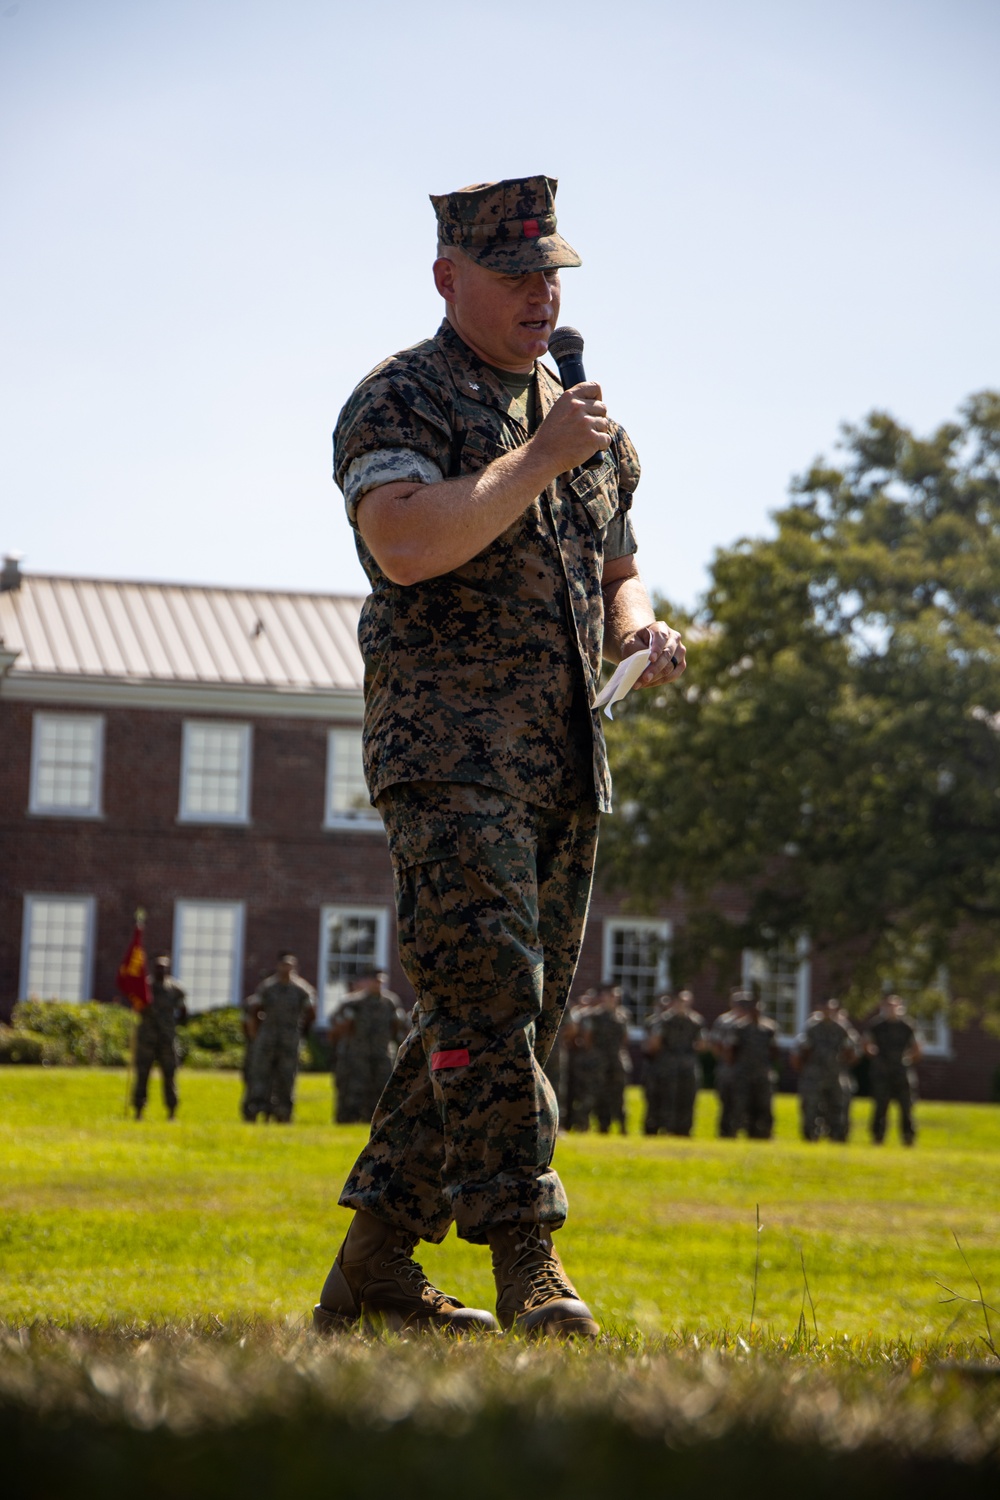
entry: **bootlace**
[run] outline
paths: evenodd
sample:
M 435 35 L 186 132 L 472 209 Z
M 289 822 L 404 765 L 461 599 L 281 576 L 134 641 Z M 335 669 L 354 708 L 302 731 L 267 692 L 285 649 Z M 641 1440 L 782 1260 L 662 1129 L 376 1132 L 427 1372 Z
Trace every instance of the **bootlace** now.
M 456 1299 L 447 1295 L 434 1286 L 427 1277 L 422 1266 L 412 1256 L 413 1243 L 409 1245 L 403 1244 L 398 1245 L 393 1255 L 387 1259 L 386 1264 L 399 1281 L 410 1283 L 416 1295 L 435 1306 L 458 1306 Z
M 529 1295 L 524 1304 L 526 1308 L 560 1297 L 576 1297 L 575 1291 L 564 1275 L 552 1249 L 535 1229 L 527 1229 L 515 1244 L 515 1258 L 511 1264 L 510 1272 L 520 1277 L 529 1290 Z

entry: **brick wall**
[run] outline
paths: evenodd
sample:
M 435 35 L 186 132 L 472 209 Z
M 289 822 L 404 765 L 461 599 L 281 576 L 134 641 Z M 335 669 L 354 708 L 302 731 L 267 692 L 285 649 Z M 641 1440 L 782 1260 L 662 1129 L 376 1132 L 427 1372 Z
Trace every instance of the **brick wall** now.
M 392 881 L 383 833 L 323 830 L 328 725 L 307 720 L 263 718 L 253 721 L 251 823 L 244 827 L 178 823 L 182 725 L 185 714 L 150 710 L 106 710 L 103 819 L 28 816 L 32 708 L 0 700 L 0 871 L 0 1002 L 7 1014 L 17 992 L 24 893 L 90 894 L 98 899 L 94 990 L 97 998 L 110 998 L 136 906 L 146 908 L 148 949 L 172 949 L 175 901 L 212 898 L 246 902 L 244 976 L 246 993 L 256 985 L 261 970 L 271 971 L 278 948 L 294 948 L 306 978 L 315 983 L 318 958 L 320 907 L 325 904 L 392 905 Z M 406 987 L 394 957 L 393 987 Z

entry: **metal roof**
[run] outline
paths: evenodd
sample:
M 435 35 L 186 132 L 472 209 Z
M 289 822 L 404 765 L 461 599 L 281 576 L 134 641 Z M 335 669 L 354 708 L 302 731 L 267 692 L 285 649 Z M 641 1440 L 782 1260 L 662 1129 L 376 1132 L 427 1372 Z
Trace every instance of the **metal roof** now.
M 10 675 L 19 678 L 35 674 L 111 682 L 196 684 L 312 692 L 362 690 L 363 669 L 356 630 L 363 600 L 357 597 L 224 587 L 79 578 L 20 573 L 19 585 L 0 591 L 0 652 L 6 662 L 16 652 Z

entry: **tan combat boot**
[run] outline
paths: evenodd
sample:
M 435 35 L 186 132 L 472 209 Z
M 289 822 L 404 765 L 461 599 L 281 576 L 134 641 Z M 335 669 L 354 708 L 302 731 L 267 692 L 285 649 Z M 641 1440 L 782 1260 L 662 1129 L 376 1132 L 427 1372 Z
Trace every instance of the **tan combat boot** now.
M 417 1238 L 363 1211 L 357 1211 L 312 1314 L 315 1329 L 326 1334 L 362 1322 L 379 1330 L 426 1329 L 434 1328 L 456 1334 L 498 1331 L 497 1323 L 490 1312 L 469 1308 L 433 1287 L 412 1255 Z
M 497 1290 L 497 1314 L 502 1327 L 524 1335 L 597 1338 L 598 1324 L 566 1275 L 552 1243 L 551 1233 L 543 1225 L 514 1223 L 488 1231 Z

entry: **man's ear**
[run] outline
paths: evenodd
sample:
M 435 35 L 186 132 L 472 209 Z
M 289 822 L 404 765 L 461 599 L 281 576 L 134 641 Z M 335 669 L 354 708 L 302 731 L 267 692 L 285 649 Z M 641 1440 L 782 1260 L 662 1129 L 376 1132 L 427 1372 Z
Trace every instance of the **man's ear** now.
M 456 300 L 455 284 L 456 280 L 456 267 L 453 261 L 444 257 L 439 257 L 433 264 L 433 274 L 436 288 L 439 294 L 445 301 L 450 303 Z

